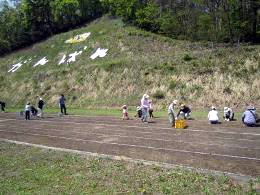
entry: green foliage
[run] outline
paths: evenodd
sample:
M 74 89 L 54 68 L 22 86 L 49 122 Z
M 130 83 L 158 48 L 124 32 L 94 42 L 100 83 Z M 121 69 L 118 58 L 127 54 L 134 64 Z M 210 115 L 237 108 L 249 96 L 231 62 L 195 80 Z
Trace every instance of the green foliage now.
M 156 92 L 152 94 L 152 98 L 153 97 L 156 99 L 164 99 L 165 97 L 165 95 L 163 91 L 158 89 L 159 90 L 154 91 Z
M 67 30 L 80 24 L 100 16 L 103 10 L 102 6 L 100 1 L 90 0 L 41 0 L 34 1 L 30 0 L 22 0 L 15 8 L 4 5 L 0 13 L 0 55 L 10 51 L 14 49 L 29 45 L 35 42 L 45 38 L 51 35 L 62 31 Z
M 54 18 L 53 20 L 54 24 L 58 25 L 61 29 L 70 25 L 74 25 L 77 23 L 78 23 L 81 12 L 79 9 L 79 2 L 76 0 L 54 0 L 51 4 L 52 10 L 52 14 Z
M 157 19 L 159 16 L 159 7 L 154 3 L 148 3 L 145 7 L 137 10 L 136 13 L 136 17 L 135 22 L 139 27 L 152 31 L 158 31 L 159 27 L 159 25 Z

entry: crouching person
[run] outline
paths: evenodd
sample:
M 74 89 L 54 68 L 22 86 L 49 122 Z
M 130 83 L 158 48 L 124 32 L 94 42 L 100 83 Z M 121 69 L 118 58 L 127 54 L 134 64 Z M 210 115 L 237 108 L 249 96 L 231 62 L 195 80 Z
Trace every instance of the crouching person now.
M 208 114 L 208 119 L 210 124 L 218 124 L 219 122 L 219 117 L 218 112 L 214 106 L 213 107 L 212 105 L 211 110 Z
M 254 127 L 258 125 L 256 124 L 260 122 L 260 120 L 257 115 L 255 107 L 251 106 L 248 106 L 246 110 L 243 114 L 242 117 L 242 121 L 245 125 L 249 127 Z
M 226 121 L 230 121 L 234 120 L 234 113 L 232 109 L 228 107 L 224 107 L 224 120 Z
M 180 109 L 177 115 L 177 119 L 180 115 L 183 119 L 189 119 L 190 117 L 191 109 L 187 106 L 184 104 L 182 104 Z

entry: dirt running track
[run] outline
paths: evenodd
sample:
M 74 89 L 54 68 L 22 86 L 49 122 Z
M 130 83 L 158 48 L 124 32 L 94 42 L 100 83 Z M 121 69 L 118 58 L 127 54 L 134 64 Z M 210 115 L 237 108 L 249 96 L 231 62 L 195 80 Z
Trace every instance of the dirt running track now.
M 132 120 L 126 121 L 113 117 L 87 117 L 71 116 L 59 117 L 52 115 L 42 119 L 37 119 L 26 121 L 13 113 L 0 113 L 0 138 L 17 141 L 48 146 L 84 151 L 109 155 L 124 156 L 135 159 L 139 159 L 162 162 L 172 164 L 212 170 L 227 172 L 256 177 L 260 176 L 260 127 L 251 128 L 245 127 L 239 121 L 229 122 L 225 122 L 219 125 L 209 125 L 206 121 L 196 120 L 188 121 L 189 128 L 182 130 L 178 130 L 171 128 L 165 119 L 154 119 L 151 123 L 145 124 L 136 119 Z

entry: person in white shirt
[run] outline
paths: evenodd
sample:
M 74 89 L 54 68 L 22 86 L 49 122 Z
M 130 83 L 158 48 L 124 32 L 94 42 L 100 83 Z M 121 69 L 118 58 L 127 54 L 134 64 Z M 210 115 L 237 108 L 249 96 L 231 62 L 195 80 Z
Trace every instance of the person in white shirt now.
M 169 121 L 172 127 L 173 126 L 175 125 L 175 117 L 174 108 L 177 104 L 177 100 L 175 100 L 169 105 L 168 109 L 168 113 Z
M 212 124 L 218 124 L 219 123 L 219 119 L 218 112 L 214 106 L 213 107 L 212 105 L 211 110 L 208 114 L 208 119 L 211 125 Z
M 25 120 L 30 120 L 30 116 L 31 108 L 30 102 L 27 102 L 26 106 L 25 107 Z

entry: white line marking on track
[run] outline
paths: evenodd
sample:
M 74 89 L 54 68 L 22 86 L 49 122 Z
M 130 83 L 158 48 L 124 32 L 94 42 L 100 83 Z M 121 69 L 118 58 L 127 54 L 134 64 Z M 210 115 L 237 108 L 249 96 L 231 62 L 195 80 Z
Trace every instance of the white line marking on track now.
M 98 157 L 100 158 L 116 160 L 136 163 L 140 163 L 141 162 L 146 165 L 155 165 L 160 167 L 169 168 L 182 168 L 186 169 L 200 173 L 212 174 L 218 176 L 227 175 L 241 181 L 247 182 L 252 179 L 256 179 L 250 176 L 238 173 L 224 172 L 219 171 L 192 167 L 180 164 L 178 165 L 160 162 L 143 160 L 141 159 L 135 159 L 123 156 L 119 156 L 104 154 L 95 153 L 77 150 L 67 149 L 65 148 L 51 147 L 43 145 L 17 141 L 6 139 L 4 139 L 0 138 L 0 141 L 3 141 L 8 143 L 12 143 L 16 144 L 29 146 L 36 147 L 44 149 L 59 151 L 64 152 L 68 152 L 82 155 L 86 155 L 94 157 Z
M 183 150 L 171 149 L 159 148 L 148 146 L 144 146 L 128 144 L 109 143 L 100 141 L 88 140 L 86 139 L 72 138 L 61 136 L 45 135 L 30 133 L 25 133 L 12 131 L 11 133 L 21 134 L 34 136 L 38 136 L 54 138 L 70 140 L 75 141 L 91 142 L 94 143 L 112 145 L 123 146 L 139 148 L 151 149 L 154 150 L 162 150 L 175 152 L 186 153 L 197 154 L 201 155 L 205 155 L 214 156 L 231 158 L 242 159 L 251 160 L 260 161 L 260 159 L 256 158 L 252 158 L 248 157 L 231 155 L 226 155 L 214 153 L 210 153 L 193 151 Z M 8 134 L 8 131 L 0 130 L 2 132 L 7 132 Z
M 260 150 L 260 148 L 254 148 L 235 146 L 231 146 L 220 144 L 214 144 L 199 142 L 200 143 L 194 142 L 188 142 L 175 140 L 171 140 L 155 138 L 151 138 L 136 136 L 127 136 L 116 134 L 104 134 L 100 133 L 82 132 L 81 130 L 81 132 L 73 130 L 68 131 L 64 130 L 56 129 L 49 129 L 46 131 L 54 131 L 58 132 L 71 133 L 89 135 L 94 135 L 106 137 L 114 137 L 129 138 L 142 139 L 155 141 L 172 142 L 188 144 L 194 145 L 192 144 L 211 146 L 219 146 L 227 148 L 236 148 L 241 149 L 256 150 Z M 32 130 L 44 130 L 41 128 L 34 127 L 33 129 L 29 129 Z M 25 133 L 26 133 L 30 130 L 26 131 L 21 131 Z M 46 130 L 42 131 L 45 132 L 45 131 Z
M 258 140 L 253 140 L 240 138 L 238 139 L 234 138 L 230 138 L 222 137 L 215 136 L 214 138 L 227 140 L 242 141 L 254 142 L 258 142 Z M 176 134 L 164 133 L 160 132 L 156 133 L 157 132 L 145 131 L 135 131 L 142 134 L 149 134 L 153 135 L 151 134 L 158 135 L 178 135 Z M 111 126 L 122 127 L 118 125 L 113 125 L 101 124 L 96 124 L 94 125 L 107 126 Z M 118 130 L 114 129 L 112 131 L 123 132 L 127 132 L 129 131 L 123 130 Z M 215 131 L 207 131 L 211 133 L 217 132 Z M 72 127 L 75 129 L 84 129 L 82 128 L 78 128 Z M 177 130 L 173 129 L 169 128 L 170 129 L 174 132 L 175 131 Z M 185 132 L 194 131 L 190 129 L 187 131 Z M 142 129 L 141 127 L 138 128 Z M 43 121 L 46 122 L 48 121 Z M 69 121 L 68 123 L 70 123 Z M 57 124 L 56 126 L 58 126 Z M 159 129 L 161 129 L 160 127 Z
M 200 129 L 189 129 L 185 130 L 188 132 L 190 131 L 199 132 L 216 133 L 230 134 L 241 135 L 247 135 L 260 136 L 260 134 L 256 133 L 244 133 L 234 132 L 218 131 L 198 130 Z M 172 128 L 165 128 L 145 127 L 145 126 L 143 127 L 132 125 L 131 126 L 127 125 L 123 125 L 124 128 L 125 127 L 133 128 L 146 129 L 158 129 L 173 130 L 173 131 L 176 129 Z M 58 122 L 69 124 L 75 124 L 79 125 L 90 124 L 85 122 L 83 123 L 75 122 L 59 121 Z M 117 125 L 112 124 L 98 123 L 90 123 L 93 124 L 107 126 L 113 126 L 122 127 L 123 126 Z M 48 121 L 44 120 L 46 121 L 42 121 L 40 122 L 44 122 L 48 123 L 53 122 L 57 123 L 57 121 Z

